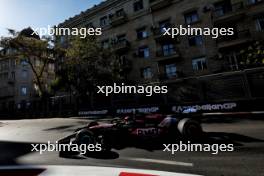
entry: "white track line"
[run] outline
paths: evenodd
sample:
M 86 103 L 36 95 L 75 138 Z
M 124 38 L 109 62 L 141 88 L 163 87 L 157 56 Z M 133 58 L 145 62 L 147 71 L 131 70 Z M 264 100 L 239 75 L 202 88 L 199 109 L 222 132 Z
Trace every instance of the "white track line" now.
M 180 162 L 176 161 L 160 160 L 155 159 L 139 158 L 125 158 L 123 159 L 134 161 L 145 162 L 156 163 L 161 164 L 172 165 L 176 165 L 188 167 L 193 167 L 193 163 Z
M 41 169 L 45 170 L 38 176 L 71 176 L 75 175 L 82 176 L 119 176 L 121 172 L 122 173 L 127 173 L 144 174 L 148 175 L 167 176 L 197 176 L 199 175 L 181 173 L 177 173 L 160 171 L 149 170 L 135 169 L 120 168 L 112 167 L 104 167 L 84 166 L 47 166 L 43 165 L 45 166 L 24 166 L 0 167 L 0 173 L 2 168 L 3 169 L 13 171 L 17 169 L 25 169 L 25 172 L 28 168 L 28 170 L 35 169 Z

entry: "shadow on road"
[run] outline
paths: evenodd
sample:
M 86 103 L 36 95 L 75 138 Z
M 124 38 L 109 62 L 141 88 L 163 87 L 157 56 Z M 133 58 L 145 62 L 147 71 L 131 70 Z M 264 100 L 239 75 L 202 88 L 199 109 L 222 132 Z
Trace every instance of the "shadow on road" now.
M 0 165 L 18 165 L 18 163 L 16 161 L 17 158 L 21 156 L 25 155 L 29 153 L 31 153 L 31 144 L 27 143 L 9 142 L 4 141 L 0 141 L 0 149 L 1 153 L 0 158 Z
M 109 159 L 115 159 L 119 158 L 119 154 L 116 152 L 112 151 L 108 151 L 108 152 L 92 153 L 88 153 L 84 156 L 91 158 L 98 159 L 106 159 L 104 160 Z
M 194 141 L 191 143 L 202 144 L 232 144 L 237 147 L 246 145 L 243 143 L 260 142 L 264 142 L 264 140 L 254 138 L 247 136 L 234 133 L 216 132 L 208 132 L 203 134 L 205 135 L 199 140 Z M 128 148 L 134 148 L 146 150 L 150 152 L 151 152 L 164 149 L 164 145 L 163 144 L 179 143 L 179 139 L 175 140 L 165 141 L 160 140 L 150 141 L 141 141 L 130 143 L 126 143 L 123 147 L 117 148 L 113 149 L 120 150 Z M 119 154 L 117 152 L 111 151 L 109 152 L 93 152 L 87 153 L 84 157 L 79 155 L 69 155 L 65 157 L 65 156 L 62 158 L 77 159 L 86 159 L 83 157 L 98 159 L 115 159 L 119 158 Z M 183 143 L 188 143 L 188 140 L 180 139 Z
M 89 152 L 82 156 L 83 155 L 79 155 L 79 153 L 71 154 L 66 154 L 59 157 L 63 158 L 72 159 L 77 159 L 82 160 L 88 158 L 101 159 L 108 160 L 115 159 L 119 158 L 119 154 L 117 152 L 111 151 L 106 151 L 104 152 Z
M 65 126 L 60 126 L 52 128 L 45 129 L 42 131 L 58 131 L 63 130 L 63 131 L 73 127 L 75 127 L 75 125 L 63 125 Z
M 264 142 L 264 140 L 251 137 L 234 133 L 218 132 L 208 132 L 206 133 L 205 134 L 205 138 L 204 142 L 212 143 L 223 144 L 233 144 L 237 146 L 243 146 L 242 142 L 243 143 L 260 142 Z

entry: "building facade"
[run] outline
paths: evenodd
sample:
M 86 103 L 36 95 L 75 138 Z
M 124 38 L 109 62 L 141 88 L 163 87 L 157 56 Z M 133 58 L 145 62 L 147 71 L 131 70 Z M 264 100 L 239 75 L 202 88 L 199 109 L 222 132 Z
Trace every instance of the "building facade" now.
M 194 94 L 198 94 L 199 90 L 204 88 L 204 84 L 195 85 L 196 81 L 204 83 L 207 90 L 209 89 L 207 84 L 217 82 L 215 87 L 220 89 L 220 87 L 227 88 L 229 84 L 234 86 L 232 90 L 227 90 L 227 94 L 236 93 L 237 87 L 244 92 L 236 98 L 252 98 L 252 92 L 247 93 L 254 88 L 256 82 L 263 82 L 263 69 L 260 68 L 256 69 L 243 70 L 240 63 L 241 56 L 240 50 L 245 47 L 254 42 L 264 40 L 264 4 L 262 0 L 152 0 L 108 0 L 98 5 L 67 20 L 59 25 L 61 27 L 76 28 L 74 27 L 101 27 L 103 32 L 99 39 L 103 47 L 110 48 L 114 50 L 128 68 L 127 74 L 127 78 L 135 81 L 139 83 L 156 83 L 169 84 L 170 92 L 165 102 L 172 103 L 183 100 L 178 97 L 179 92 L 184 92 L 178 88 L 187 82 L 192 84 L 188 87 L 194 91 Z M 179 36 L 174 39 L 168 36 L 163 35 L 165 28 L 179 27 L 179 25 L 204 28 L 222 27 L 227 28 L 232 27 L 235 35 L 226 37 L 221 36 L 214 40 L 211 36 Z M 186 102 L 198 101 L 205 101 L 214 100 L 209 97 L 217 97 L 217 93 L 211 93 L 205 95 L 202 93 L 196 98 L 186 99 Z M 222 95 L 213 99 L 220 100 L 224 100 L 228 99 L 228 95 Z M 254 81 L 247 79 L 253 77 Z M 252 86 L 247 83 L 254 82 Z M 250 77 L 249 73 L 254 75 Z

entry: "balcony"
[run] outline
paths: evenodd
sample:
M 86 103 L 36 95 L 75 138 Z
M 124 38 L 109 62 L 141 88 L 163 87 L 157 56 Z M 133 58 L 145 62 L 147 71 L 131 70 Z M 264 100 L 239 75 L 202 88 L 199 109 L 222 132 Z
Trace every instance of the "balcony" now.
M 249 42 L 252 40 L 251 37 L 250 31 L 248 28 L 247 30 L 243 30 L 235 32 L 236 33 L 232 36 L 222 36 L 217 39 L 217 42 L 218 48 L 225 48 L 234 46 Z
M 11 88 L 6 88 L 8 87 L 4 88 L 1 88 L 0 91 L 0 99 L 3 98 L 8 98 L 16 96 L 15 95 L 15 93 L 13 89 Z
M 250 6 L 254 6 L 259 4 L 264 3 L 264 0 L 256 0 L 255 2 L 253 1 L 249 1 L 247 5 Z
M 173 38 L 169 35 L 164 35 L 165 31 L 162 27 L 156 27 L 152 28 L 152 29 L 155 40 L 161 41 L 164 40 L 173 40 Z M 163 28 L 173 28 L 173 25 L 171 24 L 169 24 L 165 27 Z M 174 39 L 175 41 L 175 38 Z
M 152 11 L 155 11 L 166 7 L 170 5 L 171 5 L 172 1 L 173 0 L 149 0 L 150 7 Z
M 249 3 L 247 5 L 247 15 L 253 17 L 253 19 L 256 15 L 264 13 L 263 12 L 264 0 L 257 0 L 255 1 L 249 1 Z
M 121 66 L 122 67 L 124 71 L 128 71 L 132 69 L 132 61 L 127 59 L 124 59 L 123 61 L 122 59 Z
M 124 40 L 120 40 L 114 43 L 113 44 L 113 48 L 115 51 L 115 52 L 119 53 L 126 52 L 130 47 L 130 45 L 129 40 L 128 42 L 125 38 Z
M 8 78 L 8 84 L 14 84 L 15 82 L 15 78 L 10 78 L 12 77 Z
M 164 50 L 165 49 L 157 51 L 156 54 L 158 60 L 168 59 L 180 57 L 180 55 L 176 48 L 177 47 L 172 47 L 174 48 L 171 48 Z
M 170 73 L 172 74 L 165 73 L 159 74 L 159 80 L 162 81 L 169 81 L 176 80 L 180 78 L 183 78 L 184 76 L 183 72 L 181 71 L 176 71 L 176 73 Z
M 117 26 L 122 24 L 128 21 L 127 15 L 123 10 L 122 12 L 114 14 L 114 15 L 110 17 L 110 24 L 113 26 Z
M 217 23 L 226 22 L 228 20 L 237 20 L 241 18 L 245 13 L 244 9 L 244 4 L 243 2 L 239 2 L 234 4 L 228 5 L 224 5 L 220 7 L 216 7 L 216 8 L 213 12 L 214 22 Z

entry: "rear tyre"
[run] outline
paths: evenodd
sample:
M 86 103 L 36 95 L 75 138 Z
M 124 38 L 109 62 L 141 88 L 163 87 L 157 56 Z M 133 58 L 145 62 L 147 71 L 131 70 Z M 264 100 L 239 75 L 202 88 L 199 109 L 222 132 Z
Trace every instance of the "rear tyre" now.
M 185 139 L 192 140 L 196 140 L 201 139 L 203 133 L 202 128 L 199 122 L 195 120 L 187 118 L 180 120 L 180 122 L 178 124 L 178 129 L 181 134 Z
M 87 144 L 85 145 L 92 144 L 96 144 L 95 136 L 94 135 L 91 131 L 84 129 L 82 130 L 81 130 L 77 133 L 76 138 L 76 142 L 78 145 L 83 144 Z

